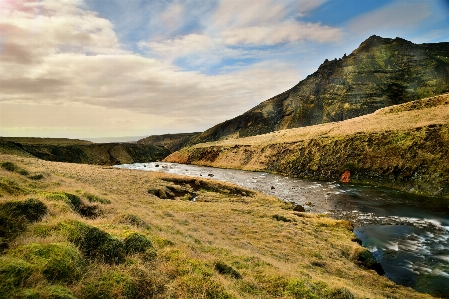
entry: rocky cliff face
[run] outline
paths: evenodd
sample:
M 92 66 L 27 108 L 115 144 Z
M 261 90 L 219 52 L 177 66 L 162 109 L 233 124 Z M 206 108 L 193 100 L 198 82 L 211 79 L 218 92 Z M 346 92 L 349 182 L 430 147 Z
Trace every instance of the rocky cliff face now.
M 371 113 L 380 108 L 416 100 L 449 91 L 449 43 L 427 44 L 416 44 L 400 38 L 393 39 L 371 36 L 349 55 L 332 61 L 326 60 L 317 71 L 300 82 L 291 89 L 264 102 L 236 118 L 226 121 L 211 128 L 190 140 L 189 144 L 193 144 L 232 138 L 238 138 L 257 135 L 279 130 L 344 120 Z

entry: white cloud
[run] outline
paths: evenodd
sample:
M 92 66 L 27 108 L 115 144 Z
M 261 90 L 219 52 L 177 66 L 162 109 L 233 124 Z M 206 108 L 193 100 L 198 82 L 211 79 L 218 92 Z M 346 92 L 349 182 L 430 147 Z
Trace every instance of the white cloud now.
M 174 28 L 178 27 L 181 23 L 182 17 L 183 14 L 185 9 L 184 6 L 179 3 L 172 3 L 167 7 L 165 11 L 161 14 L 160 19 L 164 24 L 166 26 L 170 28 Z
M 69 119 L 70 111 L 82 111 L 81 107 L 116 117 L 111 111 L 126 111 L 125 115 L 133 119 L 151 118 L 159 124 L 169 124 L 170 128 L 189 128 L 193 130 L 201 125 L 203 129 L 242 113 L 260 102 L 289 88 L 297 82 L 298 74 L 292 66 L 276 61 L 255 65 L 226 74 L 209 76 L 196 72 L 182 71 L 166 60 L 148 58 L 122 50 L 110 22 L 89 11 L 85 11 L 80 3 L 69 2 L 61 14 L 56 12 L 58 1 L 28 1 L 21 6 L 17 5 L 0 19 L 0 31 L 2 47 L 0 58 L 0 101 L 5 109 L 12 109 L 13 105 L 26 116 L 45 111 L 35 107 L 48 107 L 48 112 L 57 113 L 62 117 L 55 118 L 63 129 L 67 123 L 84 127 L 88 113 Z M 208 58 L 207 52 L 212 48 L 217 52 L 230 50 L 222 46 L 220 42 L 204 35 L 190 34 L 181 38 L 149 44 L 155 52 L 174 56 L 202 52 Z M 2 116 L 2 129 L 18 130 L 18 122 Z M 48 116 L 36 117 L 44 128 L 50 126 L 44 122 Z M 175 124 L 181 118 L 185 124 Z M 35 123 L 25 125 L 31 129 Z M 29 10 L 40 9 L 37 13 Z M 130 125 L 137 126 L 134 121 Z M 79 107 L 73 110 L 69 107 Z
M 257 26 L 242 28 L 227 30 L 223 32 L 223 38 L 225 43 L 229 45 L 245 44 L 268 45 L 273 45 L 282 43 L 295 42 L 303 40 L 309 40 L 321 42 L 335 42 L 339 41 L 341 37 L 341 33 L 340 29 L 313 23 L 305 23 L 289 21 L 271 26 Z
M 413 0 L 411 1 L 397 1 L 392 4 L 382 8 L 357 17 L 349 22 L 348 28 L 351 32 L 355 32 L 359 34 L 366 34 L 370 32 L 372 33 L 381 34 L 381 31 L 392 31 L 398 36 L 402 35 L 402 32 L 406 31 L 417 26 L 431 15 L 430 4 L 426 1 L 419 1 Z M 377 32 L 372 32 L 374 30 Z

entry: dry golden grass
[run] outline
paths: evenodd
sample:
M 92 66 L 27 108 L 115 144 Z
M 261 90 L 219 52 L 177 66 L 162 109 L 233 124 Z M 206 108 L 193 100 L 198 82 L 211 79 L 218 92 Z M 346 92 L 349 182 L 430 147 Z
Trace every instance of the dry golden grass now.
M 349 223 L 315 215 L 292 212 L 291 206 L 273 197 L 225 183 L 204 179 L 193 180 L 165 174 L 118 169 L 98 166 L 49 162 L 36 159 L 13 156 L 0 155 L 0 162 L 8 161 L 31 173 L 40 173 L 45 176 L 39 180 L 32 180 L 20 174 L 0 169 L 0 177 L 14 182 L 19 189 L 12 195 L 3 190 L 0 203 L 31 198 L 40 199 L 48 208 L 48 213 L 41 221 L 29 225 L 26 231 L 10 242 L 9 248 L 0 258 L 7 256 L 17 248 L 27 244 L 60 244 L 67 241 L 67 237 L 57 231 L 58 226 L 70 220 L 75 220 L 100 229 L 123 240 L 132 231 L 148 237 L 154 245 L 157 256 L 145 254 L 127 255 L 123 263 L 109 264 L 94 260 L 88 260 L 83 276 L 77 281 L 59 284 L 78 298 L 94 298 L 98 292 L 106 292 L 113 298 L 357 298 L 430 298 L 411 289 L 396 285 L 387 279 L 357 265 L 354 260 L 362 249 L 357 243 L 351 241 L 354 237 Z M 86 203 L 86 193 L 110 200 L 110 204 L 91 203 L 98 205 L 102 212 L 95 220 L 83 217 L 64 202 L 48 195 L 56 192 L 65 192 L 78 195 Z M 21 284 L 16 291 L 39 292 L 44 297 L 55 291 L 39 272 L 32 272 L 36 274 Z M 194 192 L 197 197 L 197 202 L 182 200 L 180 196 L 173 200 L 162 200 L 147 190 L 173 190 Z M 217 263 L 225 264 L 242 276 L 240 277 L 225 267 L 218 272 Z
M 329 136 L 349 135 L 361 132 L 367 133 L 372 132 L 380 132 L 392 130 L 408 130 L 425 126 L 432 124 L 449 124 L 449 94 L 441 95 L 412 102 L 380 109 L 373 113 L 344 121 L 284 130 L 266 134 L 237 139 L 232 139 L 195 145 L 194 147 L 225 146 L 242 145 L 266 145 L 279 143 L 281 142 L 290 143 L 307 140 L 318 137 Z

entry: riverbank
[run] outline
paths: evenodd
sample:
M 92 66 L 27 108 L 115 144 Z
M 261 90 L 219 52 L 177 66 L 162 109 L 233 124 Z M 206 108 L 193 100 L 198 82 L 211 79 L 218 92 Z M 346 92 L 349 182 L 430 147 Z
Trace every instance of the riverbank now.
M 449 94 L 443 95 L 381 109 L 372 114 L 340 122 L 286 130 L 251 137 L 200 144 L 183 149 L 168 156 L 164 161 L 176 163 L 183 163 L 225 168 L 231 168 L 255 171 L 264 171 L 293 177 L 323 180 L 340 180 L 384 186 L 424 195 L 449 198 L 449 164 L 443 163 L 449 154 Z
M 292 206 L 273 197 L 231 184 L 199 178 L 191 179 L 174 175 L 117 169 L 88 165 L 51 162 L 30 158 L 0 154 L 0 207 L 2 220 L 12 229 L 2 233 L 2 252 L 0 256 L 1 295 L 8 298 L 9 294 L 46 297 L 57 294 L 66 298 L 92 298 L 100 295 L 115 298 L 361 298 L 432 298 L 405 287 L 399 286 L 363 266 L 369 263 L 367 251 L 356 242 L 349 222 L 333 220 L 322 215 L 314 215 L 292 211 Z M 40 209 L 27 209 L 31 206 Z

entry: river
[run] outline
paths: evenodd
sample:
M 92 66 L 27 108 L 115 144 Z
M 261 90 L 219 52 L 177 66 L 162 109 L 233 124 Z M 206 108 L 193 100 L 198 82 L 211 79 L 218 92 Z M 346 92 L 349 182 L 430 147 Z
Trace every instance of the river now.
M 324 213 L 336 219 L 346 219 L 355 223 L 355 233 L 362 241 L 362 245 L 371 251 L 382 266 L 387 277 L 396 283 L 411 287 L 420 292 L 429 293 L 449 299 L 449 202 L 445 202 L 440 199 L 413 195 L 381 187 L 356 184 L 345 184 L 336 182 L 316 181 L 285 177 L 267 173 L 225 169 L 159 162 L 119 165 L 115 167 L 121 168 L 150 171 L 157 171 L 181 175 L 210 178 L 227 181 L 271 195 L 286 201 L 302 205 L 310 213 Z

